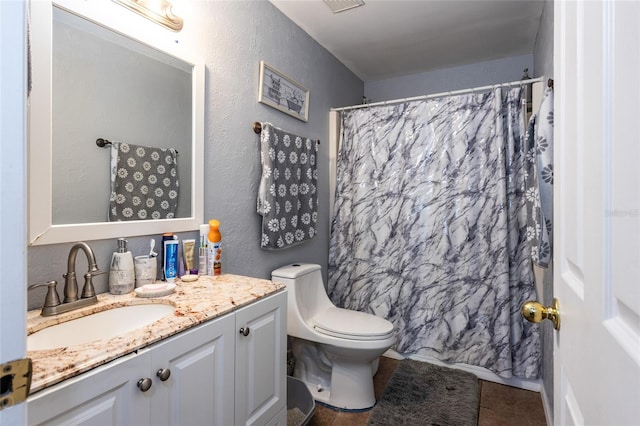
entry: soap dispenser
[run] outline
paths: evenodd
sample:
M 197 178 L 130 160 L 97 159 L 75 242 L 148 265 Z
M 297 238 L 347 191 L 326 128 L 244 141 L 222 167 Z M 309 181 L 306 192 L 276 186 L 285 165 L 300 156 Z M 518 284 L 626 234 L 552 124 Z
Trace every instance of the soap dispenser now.
M 119 238 L 117 241 L 117 251 L 113 253 L 110 267 L 109 282 L 109 290 L 111 294 L 126 294 L 132 292 L 135 287 L 135 273 L 132 253 L 127 248 L 127 240 L 123 238 Z

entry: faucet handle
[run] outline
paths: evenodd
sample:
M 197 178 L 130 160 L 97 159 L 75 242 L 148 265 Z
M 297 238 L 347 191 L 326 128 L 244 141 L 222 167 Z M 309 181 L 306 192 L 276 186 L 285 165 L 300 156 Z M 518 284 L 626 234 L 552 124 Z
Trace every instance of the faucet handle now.
M 57 306 L 61 304 L 59 296 L 57 292 L 57 281 L 54 280 L 42 283 L 38 283 L 28 286 L 28 291 L 40 287 L 47 286 L 48 288 L 47 293 L 45 298 L 44 307 L 50 307 Z
M 92 280 L 93 277 L 108 273 L 105 271 L 95 270 L 84 274 L 85 281 L 82 292 L 81 298 L 88 298 L 95 297 L 96 295 Z

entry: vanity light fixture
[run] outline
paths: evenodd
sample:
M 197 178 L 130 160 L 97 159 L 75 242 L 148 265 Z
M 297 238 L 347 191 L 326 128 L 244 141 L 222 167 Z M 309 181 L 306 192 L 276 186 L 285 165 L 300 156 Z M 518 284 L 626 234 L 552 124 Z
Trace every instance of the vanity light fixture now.
M 337 13 L 341 12 L 364 5 L 364 0 L 324 0 L 324 3 L 334 12 L 332 13 Z
M 143 16 L 148 19 L 161 25 L 173 31 L 177 32 L 181 30 L 183 26 L 183 19 L 173 13 L 173 4 L 167 0 L 112 0 L 115 2 Z

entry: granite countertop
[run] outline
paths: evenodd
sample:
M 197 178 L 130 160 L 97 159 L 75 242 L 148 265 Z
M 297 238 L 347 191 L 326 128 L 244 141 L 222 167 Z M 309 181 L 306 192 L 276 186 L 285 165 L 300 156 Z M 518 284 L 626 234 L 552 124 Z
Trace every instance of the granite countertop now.
M 204 276 L 193 282 L 182 282 L 177 278 L 175 292 L 167 296 L 155 298 L 139 297 L 135 292 L 124 295 L 112 295 L 107 293 L 98 295 L 98 303 L 66 313 L 47 317 L 40 316 L 40 309 L 29 311 L 27 317 L 27 335 L 55 324 L 112 308 L 138 304 L 169 304 L 175 306 L 175 312 L 149 325 L 110 339 L 48 350 L 27 351 L 33 363 L 31 394 L 125 355 L 194 326 L 223 315 L 266 296 L 284 289 L 285 285 L 267 280 L 228 274 L 224 274 L 216 277 Z

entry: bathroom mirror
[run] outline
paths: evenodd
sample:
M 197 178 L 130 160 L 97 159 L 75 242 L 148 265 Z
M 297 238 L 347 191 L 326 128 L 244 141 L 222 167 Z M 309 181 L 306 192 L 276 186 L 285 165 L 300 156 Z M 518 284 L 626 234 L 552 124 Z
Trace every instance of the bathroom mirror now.
M 119 18 L 128 19 L 128 11 L 115 9 L 99 10 L 101 2 L 90 2 L 92 9 L 72 10 L 77 7 L 89 7 L 81 3 L 63 0 L 58 3 L 31 2 L 31 28 L 32 86 L 29 102 L 29 243 L 35 245 L 196 230 L 203 221 L 204 66 L 165 51 L 162 45 L 166 38 L 146 34 L 155 44 L 125 35 L 128 27 Z M 173 148 L 177 150 L 177 165 L 179 184 L 178 206 L 174 218 L 121 221 L 107 221 L 111 188 L 111 146 L 101 148 L 95 143 L 98 138 L 156 148 Z M 103 22 L 116 23 L 116 28 Z

